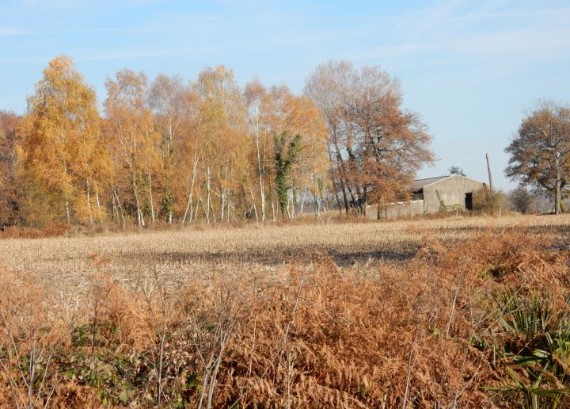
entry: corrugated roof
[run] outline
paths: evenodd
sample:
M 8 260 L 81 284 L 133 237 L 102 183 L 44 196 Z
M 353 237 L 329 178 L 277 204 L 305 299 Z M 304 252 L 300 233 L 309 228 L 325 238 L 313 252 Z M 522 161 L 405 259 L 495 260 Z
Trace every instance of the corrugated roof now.
M 434 177 L 430 178 L 420 179 L 414 181 L 411 186 L 411 190 L 412 192 L 416 192 L 433 183 L 435 183 L 451 177 L 452 177 L 452 175 L 448 175 L 446 176 Z

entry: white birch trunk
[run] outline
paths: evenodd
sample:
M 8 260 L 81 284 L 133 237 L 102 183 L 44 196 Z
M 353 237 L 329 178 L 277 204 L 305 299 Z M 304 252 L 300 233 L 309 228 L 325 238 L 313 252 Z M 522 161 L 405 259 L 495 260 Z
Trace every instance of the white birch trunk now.
M 150 173 L 148 173 L 149 189 L 149 199 L 150 203 L 151 219 L 153 226 L 155 223 L 155 212 L 154 208 L 152 188 L 152 177 Z
M 90 184 L 88 178 L 86 181 L 87 205 L 88 213 L 89 220 L 91 225 L 93 224 L 93 220 L 91 203 Z
M 197 168 L 199 160 L 197 153 L 194 156 L 193 164 L 192 175 L 190 186 L 187 203 L 184 215 L 182 221 L 183 226 L 186 221 L 188 214 L 190 215 L 190 222 L 192 222 L 192 217 L 193 197 L 194 187 L 197 174 Z
M 210 217 L 211 199 L 211 181 L 210 168 L 211 167 L 207 166 L 206 173 L 206 190 L 207 188 L 206 196 L 206 200 L 205 213 L 206 221 L 209 225 L 210 221 Z
M 135 199 L 136 210 L 137 216 L 137 225 L 140 226 L 144 227 L 145 225 L 144 215 L 141 208 L 138 190 L 136 183 L 136 178 L 134 174 L 132 176 L 132 182 L 133 192 Z

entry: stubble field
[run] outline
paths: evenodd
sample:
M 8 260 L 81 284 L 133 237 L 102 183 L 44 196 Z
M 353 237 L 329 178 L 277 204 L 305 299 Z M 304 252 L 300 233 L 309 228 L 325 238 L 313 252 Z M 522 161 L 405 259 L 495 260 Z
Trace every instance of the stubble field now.
M 566 407 L 570 372 L 570 319 L 568 315 L 570 220 L 566 215 L 493 218 L 457 218 L 381 223 L 333 223 L 329 224 L 248 226 L 237 228 L 212 228 L 36 239 L 7 238 L 0 241 L 2 273 L 0 356 L 0 406 L 31 407 L 315 407 L 518 407 L 537 403 Z
M 202 228 L 182 230 L 101 235 L 89 237 L 84 236 L 31 239 L 7 239 L 0 241 L 0 261 L 4 267 L 15 273 L 35 278 L 63 292 L 76 295 L 88 293 L 94 282 L 103 274 L 125 283 L 143 280 L 159 273 L 168 285 L 177 285 L 189 279 L 216 274 L 278 275 L 286 264 L 309 265 L 315 257 L 328 257 L 340 267 L 361 266 L 410 260 L 422 244 L 435 240 L 452 245 L 471 238 L 476 234 L 487 230 L 500 231 L 508 229 L 523 230 L 531 235 L 545 235 L 562 242 L 570 230 L 570 217 L 531 216 L 526 217 L 480 218 L 458 218 L 382 223 L 360 223 L 265 226 L 254 225 L 237 228 Z

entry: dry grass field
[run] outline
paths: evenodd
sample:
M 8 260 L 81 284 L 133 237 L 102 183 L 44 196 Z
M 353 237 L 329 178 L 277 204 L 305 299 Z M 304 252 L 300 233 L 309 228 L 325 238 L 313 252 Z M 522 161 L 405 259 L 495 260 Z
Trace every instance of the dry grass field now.
M 115 280 L 127 282 L 148 278 L 158 272 L 165 277 L 166 283 L 178 284 L 195 277 L 229 273 L 275 275 L 288 263 L 306 265 L 316 256 L 328 256 L 341 267 L 370 263 L 402 261 L 412 258 L 420 246 L 427 241 L 437 240 L 446 243 L 460 242 L 488 229 L 499 231 L 512 228 L 525 230 L 530 234 L 546 234 L 561 241 L 570 230 L 570 219 L 566 216 L 529 216 L 494 218 L 458 218 L 380 223 L 361 223 L 266 226 L 251 225 L 239 228 L 210 228 L 106 235 L 28 239 L 7 239 L 0 241 L 0 263 L 7 269 L 15 273 L 30 276 L 71 294 L 85 293 L 102 274 L 107 274 Z
M 498 218 L 456 218 L 375 223 L 345 223 L 201 228 L 30 239 L 0 238 L 1 287 L 0 294 L 0 407 L 474 407 L 569 407 L 570 383 L 570 218 L 566 216 L 515 216 Z

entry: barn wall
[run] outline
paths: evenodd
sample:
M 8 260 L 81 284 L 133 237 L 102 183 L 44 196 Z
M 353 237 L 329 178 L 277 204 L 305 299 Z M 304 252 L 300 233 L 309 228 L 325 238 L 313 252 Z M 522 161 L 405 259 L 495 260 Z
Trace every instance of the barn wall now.
M 392 203 L 382 206 L 381 207 L 380 214 L 378 214 L 378 206 L 368 206 L 366 212 L 367 216 L 372 219 L 390 219 L 402 217 L 411 217 L 424 214 L 424 200 L 414 200 L 409 202 L 402 202 Z
M 456 207 L 460 209 L 465 209 L 465 198 L 467 193 L 472 193 L 484 187 L 483 183 L 461 176 L 454 176 L 424 187 L 423 191 L 424 195 L 425 209 L 425 213 L 434 213 L 440 211 L 440 203 L 436 191 L 438 192 L 442 200 L 447 208 L 451 208 Z

